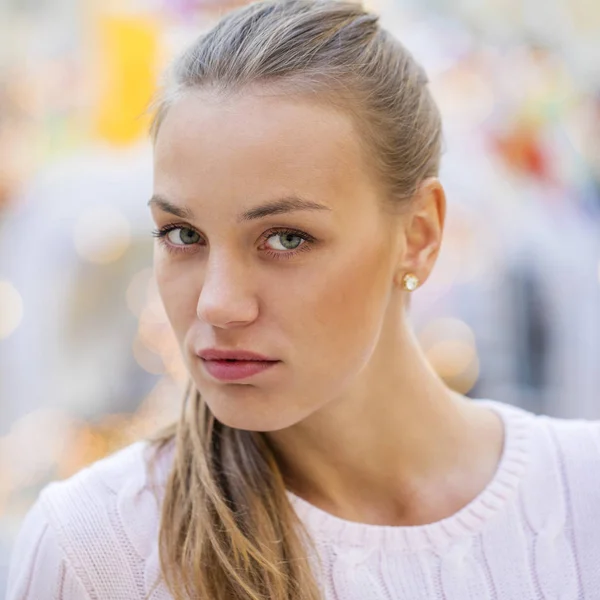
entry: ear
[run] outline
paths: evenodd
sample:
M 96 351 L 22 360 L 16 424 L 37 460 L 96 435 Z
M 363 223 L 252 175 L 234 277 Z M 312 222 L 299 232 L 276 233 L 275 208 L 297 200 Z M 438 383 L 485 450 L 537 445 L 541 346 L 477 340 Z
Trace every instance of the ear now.
M 444 190 L 438 178 L 433 177 L 423 180 L 411 202 L 411 206 L 406 215 L 404 234 L 404 252 L 399 265 L 396 279 L 397 285 L 402 285 L 402 279 L 406 273 L 412 273 L 417 276 L 421 284 L 427 280 L 435 264 L 441 245 L 446 215 L 446 199 Z

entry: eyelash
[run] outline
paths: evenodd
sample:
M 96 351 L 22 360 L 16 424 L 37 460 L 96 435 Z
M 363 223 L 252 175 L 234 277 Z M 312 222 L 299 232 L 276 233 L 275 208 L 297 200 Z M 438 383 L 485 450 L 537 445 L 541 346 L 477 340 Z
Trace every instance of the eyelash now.
M 288 251 L 280 251 L 266 250 L 267 255 L 279 260 L 280 259 L 287 260 L 303 252 L 312 250 L 312 245 L 316 240 L 311 236 L 301 231 L 287 228 L 275 228 L 265 232 L 262 236 L 262 240 L 266 241 L 275 235 L 292 235 L 305 240 L 297 249 Z M 152 231 L 152 236 L 158 239 L 159 243 L 163 245 L 170 253 L 186 253 L 190 252 L 192 247 L 198 244 L 191 244 L 179 246 L 174 246 L 168 242 L 166 237 L 172 230 L 182 229 L 195 232 L 193 228 L 182 225 L 174 224 L 170 224 L 158 229 Z

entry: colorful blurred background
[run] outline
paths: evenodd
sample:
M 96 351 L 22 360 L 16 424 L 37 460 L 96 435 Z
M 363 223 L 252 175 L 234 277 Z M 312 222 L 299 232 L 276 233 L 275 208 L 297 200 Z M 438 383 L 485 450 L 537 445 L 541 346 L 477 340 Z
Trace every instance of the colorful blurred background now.
M 0 598 L 4 589 L 10 548 L 23 516 L 44 483 L 69 474 L 176 418 L 186 374 L 153 282 L 151 222 L 146 202 L 151 192 L 151 150 L 147 134 L 147 104 L 168 59 L 240 1 L 195 0 L 0 0 Z M 450 203 L 446 239 L 434 276 L 415 296 L 411 317 L 432 364 L 452 387 L 472 397 L 493 398 L 554 416 L 600 419 L 600 3 L 593 0 L 374 0 L 367 2 L 425 66 L 445 120 L 445 152 L 442 176 Z

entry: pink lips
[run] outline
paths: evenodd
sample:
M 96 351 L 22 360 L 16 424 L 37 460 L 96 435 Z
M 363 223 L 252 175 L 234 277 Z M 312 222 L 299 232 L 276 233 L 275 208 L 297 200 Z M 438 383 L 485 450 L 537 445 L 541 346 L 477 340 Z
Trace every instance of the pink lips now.
M 246 378 L 255 375 L 268 369 L 274 366 L 280 361 L 263 356 L 252 352 L 240 350 L 234 350 L 206 349 L 197 353 L 202 360 L 204 366 L 210 375 L 222 381 L 232 381 Z

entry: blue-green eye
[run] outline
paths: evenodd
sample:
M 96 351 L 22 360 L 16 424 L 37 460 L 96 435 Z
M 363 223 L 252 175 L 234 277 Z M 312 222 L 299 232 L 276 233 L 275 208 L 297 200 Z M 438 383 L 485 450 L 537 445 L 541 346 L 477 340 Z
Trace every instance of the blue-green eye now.
M 186 228 L 178 227 L 171 230 L 167 232 L 166 236 L 170 243 L 176 246 L 181 245 L 180 242 L 184 245 L 190 245 L 197 244 L 201 239 L 198 233 L 190 229 Z
M 298 230 L 283 228 L 274 228 L 264 233 L 262 238 L 264 241 L 261 249 L 267 255 L 276 260 L 289 260 L 304 252 L 312 250 L 317 240 L 309 234 Z
M 267 241 L 275 239 L 276 240 L 280 240 L 279 243 L 272 245 L 272 249 L 281 251 L 290 250 L 295 250 L 305 242 L 307 241 L 302 237 L 294 233 L 284 232 L 280 232 L 270 236 Z
M 197 245 L 204 239 L 196 232 L 190 228 L 173 225 L 169 225 L 157 230 L 153 231 L 152 234 L 169 252 L 187 252 L 191 251 L 193 246 Z

